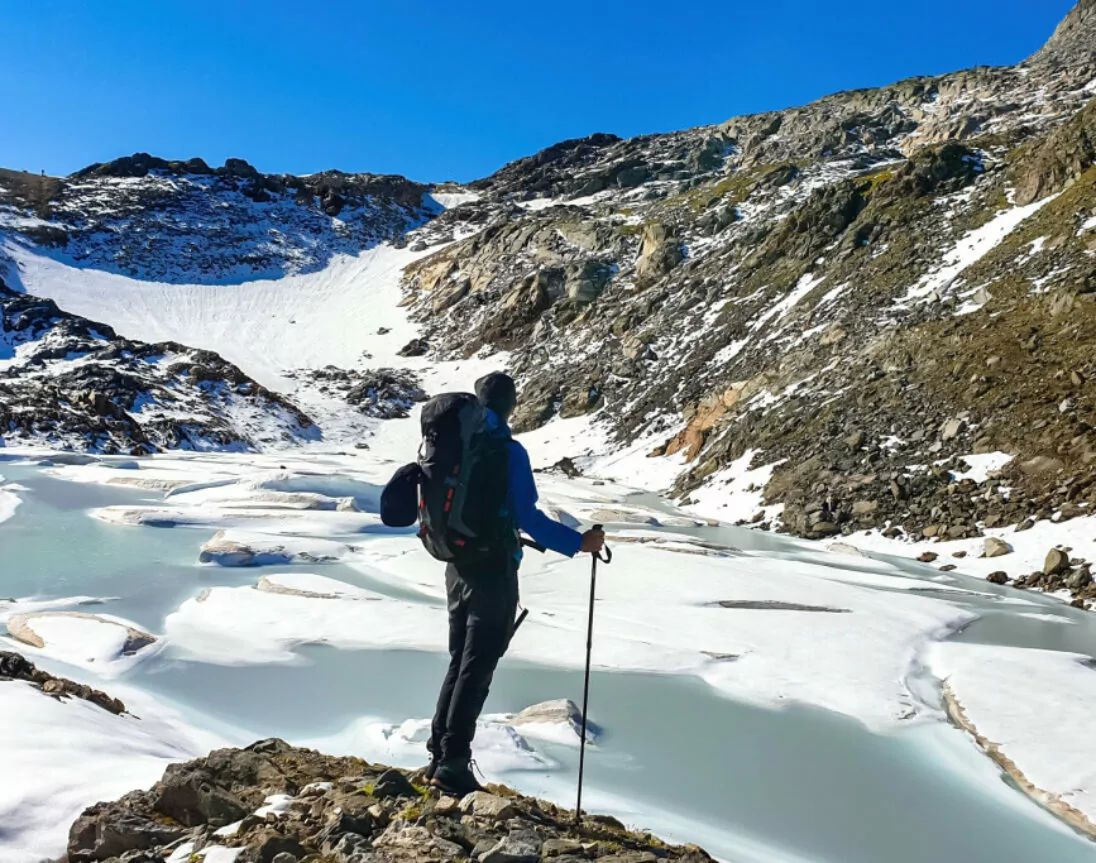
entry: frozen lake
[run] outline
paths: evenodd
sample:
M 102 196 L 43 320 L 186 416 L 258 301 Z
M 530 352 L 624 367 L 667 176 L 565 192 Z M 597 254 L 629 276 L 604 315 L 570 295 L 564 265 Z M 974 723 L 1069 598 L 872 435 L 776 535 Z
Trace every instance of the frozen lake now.
M 1078 835 L 1016 790 L 962 732 L 942 721 L 920 722 L 905 730 L 876 733 L 851 717 L 807 706 L 773 709 L 732 699 L 700 680 L 685 676 L 597 671 L 592 684 L 592 717 L 604 731 L 588 760 L 589 804 L 682 841 L 695 841 L 723 859 L 753 861 L 832 861 L 836 863 L 910 863 L 929 860 L 1094 862 L 1096 845 Z M 214 528 L 118 526 L 88 517 L 93 508 L 161 503 L 163 493 L 66 481 L 46 475 L 41 468 L 0 460 L 0 475 L 26 488 L 14 517 L 0 524 L 0 596 L 51 598 L 84 595 L 110 599 L 82 610 L 125 618 L 156 634 L 164 631 L 165 617 L 208 588 L 253 585 L 258 574 L 300 572 L 299 565 L 238 569 L 197 565 L 197 552 Z M 170 645 L 126 674 L 121 681 L 180 709 L 194 725 L 211 728 L 236 743 L 276 735 L 295 743 L 355 745 L 348 729 L 365 717 L 382 726 L 429 716 L 446 658 L 425 650 L 347 649 L 313 644 L 299 646 L 295 663 L 212 664 L 178 654 Z M 948 596 L 981 616 L 952 638 L 963 642 L 1062 650 L 1096 657 L 1096 625 L 1091 616 L 1037 595 L 1026 605 L 997 602 L 1005 591 L 958 575 L 948 582 L 978 592 Z M 487 712 L 510 713 L 542 700 L 581 697 L 581 671 L 509 658 L 499 667 Z M 578 747 L 536 740 L 535 748 L 552 766 L 505 770 L 490 777 L 570 804 Z M 800 554 L 802 546 L 779 537 L 722 527 L 674 530 L 780 558 Z M 436 605 L 440 600 L 374 577 L 346 563 L 330 563 L 315 572 L 408 602 Z M 109 682 L 57 660 L 34 658 L 43 668 L 111 690 Z M 923 582 L 923 589 L 934 593 L 941 585 L 909 561 L 897 561 L 900 576 Z M 939 699 L 938 683 L 925 674 L 917 686 L 924 699 Z M 401 749 L 393 759 L 412 766 L 420 757 Z M 369 737 L 360 737 L 361 754 L 371 758 Z M 358 534 L 355 543 L 370 543 L 370 534 Z M 628 566 L 626 551 L 616 566 Z

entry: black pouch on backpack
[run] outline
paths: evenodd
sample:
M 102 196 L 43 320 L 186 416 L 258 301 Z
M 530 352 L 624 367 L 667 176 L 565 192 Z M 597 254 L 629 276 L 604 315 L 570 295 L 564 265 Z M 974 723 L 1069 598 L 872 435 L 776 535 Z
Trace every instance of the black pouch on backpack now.
M 380 513 L 383 524 L 390 527 L 408 527 L 415 524 L 418 519 L 419 507 L 419 490 L 423 477 L 422 469 L 416 462 L 399 468 L 382 491 L 380 503 Z
M 516 546 L 516 529 L 507 512 L 507 488 L 508 464 L 506 440 L 492 436 L 486 428 L 484 408 L 473 394 L 452 393 L 438 396 L 423 406 L 421 417 L 423 443 L 420 464 L 422 468 L 420 518 L 420 536 L 427 551 L 439 561 L 456 562 Z

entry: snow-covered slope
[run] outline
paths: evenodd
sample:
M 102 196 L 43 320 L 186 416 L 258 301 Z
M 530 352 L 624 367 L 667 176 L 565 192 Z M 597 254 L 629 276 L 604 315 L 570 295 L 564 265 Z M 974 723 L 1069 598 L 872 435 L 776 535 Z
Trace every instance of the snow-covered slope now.
M 97 351 L 95 365 L 77 348 L 52 355 L 49 369 L 29 360 L 42 354 L 42 345 L 22 347 L 17 362 L 11 344 L 0 355 L 10 389 L 42 394 L 45 379 L 61 384 L 61 396 L 82 396 L 85 381 L 68 381 L 64 363 L 75 360 L 85 379 L 92 364 L 102 374 L 122 368 L 161 378 L 196 350 L 202 353 L 204 376 L 197 391 L 184 379 L 165 384 L 172 394 L 127 382 L 128 396 L 118 400 L 107 386 L 98 408 L 128 427 L 176 420 L 192 429 L 185 434 L 151 434 L 150 447 L 223 445 L 278 446 L 321 438 L 339 443 L 366 437 L 373 417 L 400 415 L 420 396 L 415 377 L 386 369 L 422 365 L 398 356 L 419 330 L 398 307 L 400 271 L 438 240 L 427 235 L 416 252 L 407 251 L 406 232 L 442 210 L 442 201 L 476 196 L 459 192 L 426 194 L 426 188 L 400 178 L 328 173 L 301 178 L 264 176 L 237 159 L 214 171 L 199 160 L 172 164 L 141 154 L 90 168 L 48 187 L 45 178 L 0 171 L 0 273 L 16 291 L 54 299 L 69 314 L 106 322 L 123 340 L 172 343 L 174 349 L 136 367 L 124 353 Z M 0 431 L 9 441 L 39 439 L 54 446 L 113 447 L 97 439 L 76 410 L 52 406 L 48 418 L 31 421 L 13 393 L 6 407 L 21 410 L 21 419 Z M 261 387 L 293 398 L 303 413 L 272 393 L 267 400 L 298 414 L 306 430 L 283 429 L 287 417 L 230 393 L 241 368 Z M 219 401 L 215 421 L 205 420 L 189 401 Z M 57 344 L 72 336 L 45 332 L 53 323 L 42 321 L 34 338 Z M 142 434 L 126 434 L 129 445 L 143 444 Z
M 0 284 L 0 441 L 45 443 L 53 447 L 144 454 L 163 448 L 208 449 L 247 449 L 317 440 L 321 436 L 309 418 L 289 401 L 270 391 L 215 354 L 168 342 L 154 344 L 124 339 L 107 326 L 60 310 L 52 301 L 16 294 Z
M 215 352 L 249 372 L 265 386 L 284 388 L 293 386 L 286 373 L 296 369 L 321 368 L 329 364 L 348 369 L 365 363 L 390 366 L 404 362 L 397 354 L 419 331 L 400 309 L 399 277 L 403 268 L 422 255 L 383 244 L 354 256 L 340 255 L 319 272 L 256 280 L 232 286 L 146 280 L 93 269 L 82 269 L 32 248 L 10 244 L 6 250 L 18 274 L 18 281 L 28 293 L 51 298 L 70 313 L 103 318 L 123 336 L 154 341 L 171 340 Z

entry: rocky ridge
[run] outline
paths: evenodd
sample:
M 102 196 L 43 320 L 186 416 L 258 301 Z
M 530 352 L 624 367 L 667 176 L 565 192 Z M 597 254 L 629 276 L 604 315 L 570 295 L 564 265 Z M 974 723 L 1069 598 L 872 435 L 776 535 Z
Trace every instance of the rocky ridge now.
M 148 454 L 163 449 L 245 449 L 314 439 L 319 435 L 310 418 L 282 396 L 269 391 L 217 355 L 173 343 L 149 344 L 121 338 L 111 328 L 62 311 L 51 301 L 12 292 L 0 280 L 0 442 L 40 444 L 106 453 Z
M 403 235 L 438 212 L 439 208 L 424 197 L 429 188 L 401 177 L 328 171 L 305 176 L 263 174 L 242 159 L 230 159 L 214 170 L 202 160 L 170 161 L 142 153 L 87 167 L 64 179 L 0 170 L 0 227 L 8 227 L 15 239 L 45 245 L 69 257 L 78 265 L 151 280 L 181 283 L 229 283 L 321 270 L 336 254 L 353 254 L 384 241 L 399 242 Z
M 522 797 L 501 785 L 457 799 L 423 787 L 421 773 L 396 770 L 351 757 L 331 757 L 271 738 L 242 749 L 218 750 L 201 759 L 168 767 L 161 781 L 147 791 L 135 791 L 114 802 L 99 803 L 87 809 L 70 829 L 68 861 L 110 861 L 114 863 L 157 863 L 193 859 L 221 846 L 240 863 L 366 863 L 473 860 L 479 863 L 575 863 L 592 859 L 608 863 L 656 863 L 660 860 L 705 863 L 712 858 L 696 846 L 669 846 L 649 834 L 632 832 L 610 817 L 586 816 L 576 825 L 572 813 L 545 802 Z

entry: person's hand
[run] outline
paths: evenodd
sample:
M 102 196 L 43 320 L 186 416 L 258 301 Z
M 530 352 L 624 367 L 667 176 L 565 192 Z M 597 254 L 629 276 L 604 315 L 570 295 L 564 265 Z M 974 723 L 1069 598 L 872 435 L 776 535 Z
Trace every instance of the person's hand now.
M 599 528 L 593 528 L 582 534 L 582 542 L 580 548 L 580 552 L 597 554 L 603 549 L 605 542 L 605 531 Z

